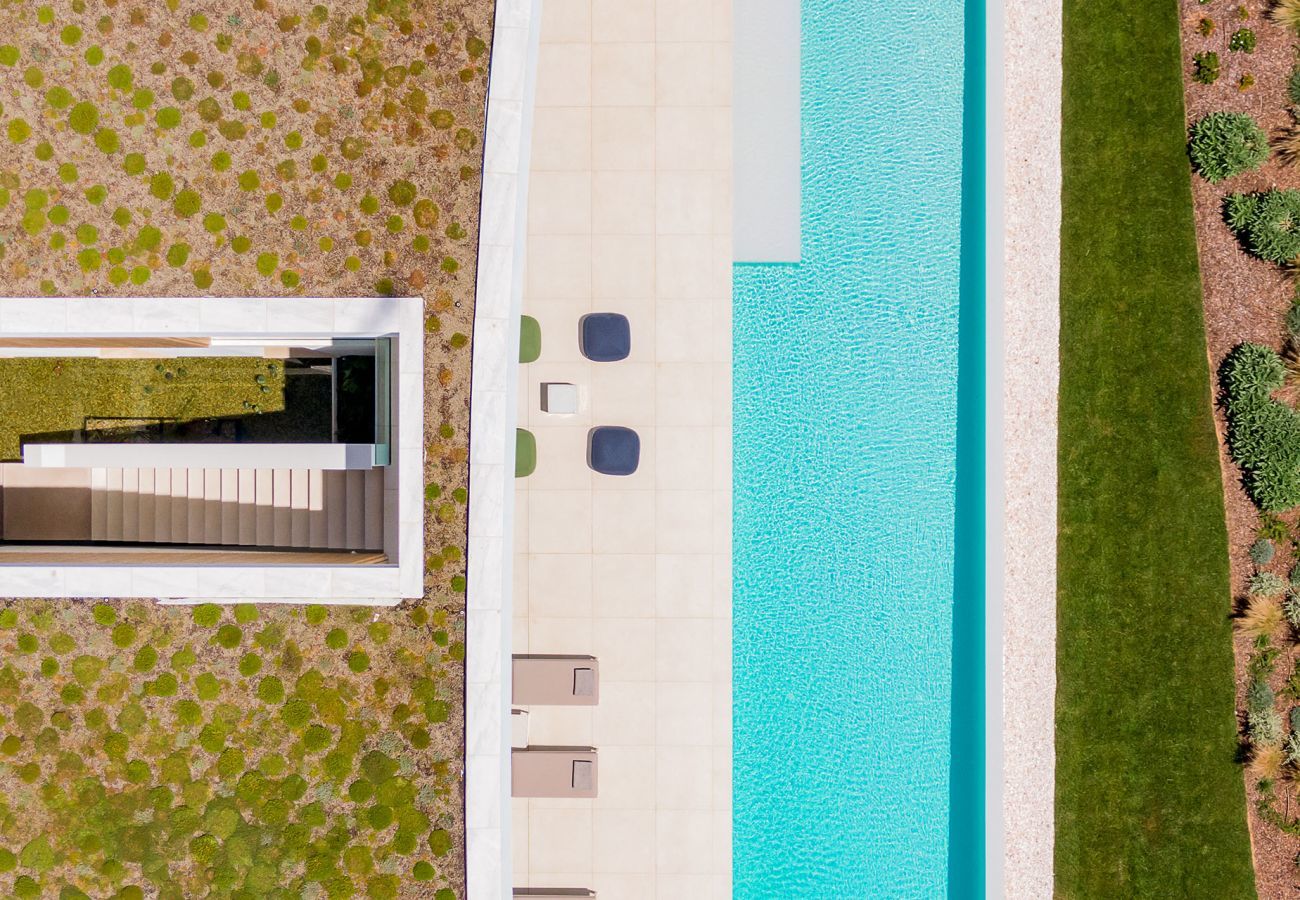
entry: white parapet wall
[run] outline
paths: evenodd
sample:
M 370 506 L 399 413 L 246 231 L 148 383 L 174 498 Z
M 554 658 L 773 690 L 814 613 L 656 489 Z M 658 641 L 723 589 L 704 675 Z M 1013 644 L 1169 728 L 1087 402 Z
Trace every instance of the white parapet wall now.
M 511 654 L 514 464 L 520 318 L 522 302 L 530 148 L 540 25 L 540 0 L 499 0 L 496 6 L 488 97 L 472 362 L 468 538 L 465 779 L 467 900 L 499 900 L 512 894 L 510 735 L 505 723 L 510 709 L 509 679 L 505 675 Z
M 260 601 L 390 605 L 423 595 L 424 314 L 422 298 L 97 298 L 0 298 L 0 338 L 179 336 L 242 339 L 259 344 L 317 339 L 392 337 L 394 346 L 393 435 L 385 504 L 397 541 L 385 548 L 390 562 L 385 565 L 326 565 L 306 560 L 303 565 L 94 565 L 0 564 L 0 596 L 37 597 L 153 598 L 167 603 Z M 197 454 L 181 466 L 207 465 Z M 136 455 L 141 445 L 129 445 Z M 69 465 L 109 465 L 65 462 Z M 372 445 L 358 445 L 373 452 Z
M 369 469 L 374 467 L 375 444 L 313 443 L 128 443 L 93 442 L 89 443 L 52 443 L 30 444 L 23 447 L 23 464 L 43 468 L 264 468 L 339 470 Z

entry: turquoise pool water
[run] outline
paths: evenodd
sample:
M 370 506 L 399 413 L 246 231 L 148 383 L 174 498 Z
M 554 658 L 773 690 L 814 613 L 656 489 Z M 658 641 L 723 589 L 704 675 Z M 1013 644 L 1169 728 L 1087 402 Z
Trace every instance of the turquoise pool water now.
M 927 897 L 978 894 L 982 877 L 982 592 L 962 590 L 982 578 L 982 537 L 958 537 L 981 517 L 981 466 L 982 376 L 959 391 L 959 334 L 981 343 L 963 347 L 963 366 L 982 366 L 982 310 L 961 312 L 963 296 L 982 305 L 982 268 L 960 252 L 982 228 L 973 215 L 983 166 L 963 183 L 963 152 L 971 167 L 972 135 L 963 133 L 963 54 L 967 7 L 931 0 L 803 0 L 803 259 L 799 265 L 740 265 L 734 271 L 734 885 L 737 898 Z M 959 467 L 959 444 L 975 452 Z M 982 47 L 980 12 L 973 45 Z

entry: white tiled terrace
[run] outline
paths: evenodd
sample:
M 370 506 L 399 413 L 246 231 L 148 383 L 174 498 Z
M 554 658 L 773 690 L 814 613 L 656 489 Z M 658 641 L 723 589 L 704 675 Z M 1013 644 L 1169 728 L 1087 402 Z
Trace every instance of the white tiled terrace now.
M 513 652 L 594 654 L 601 667 L 600 701 L 597 707 L 531 708 L 530 743 L 595 746 L 601 760 L 597 800 L 512 800 L 515 886 L 591 888 L 603 899 L 731 897 L 731 279 L 730 2 L 546 0 L 543 13 L 529 182 L 528 237 L 523 311 L 542 325 L 542 357 L 519 370 L 519 423 L 537 435 L 538 469 L 516 483 Z M 640 469 L 629 478 L 595 475 L 586 465 L 586 432 L 594 425 L 632 426 L 642 438 Z M 589 363 L 578 350 L 578 320 L 589 312 L 621 312 L 631 321 L 632 356 L 616 363 Z M 579 413 L 567 417 L 543 413 L 539 403 L 542 382 L 569 382 L 579 386 Z

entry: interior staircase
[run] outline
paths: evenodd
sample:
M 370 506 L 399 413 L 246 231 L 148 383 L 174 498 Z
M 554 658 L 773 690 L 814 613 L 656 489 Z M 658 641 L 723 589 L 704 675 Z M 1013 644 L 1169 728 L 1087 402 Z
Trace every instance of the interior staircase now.
M 348 550 L 379 550 L 383 549 L 384 469 L 352 470 L 217 468 L 95 468 L 90 470 L 90 540 L 97 542 L 147 543 Z

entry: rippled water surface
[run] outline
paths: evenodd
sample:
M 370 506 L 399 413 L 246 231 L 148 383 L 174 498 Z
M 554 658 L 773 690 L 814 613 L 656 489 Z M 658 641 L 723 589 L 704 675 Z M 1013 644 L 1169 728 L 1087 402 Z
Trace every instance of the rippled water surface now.
M 803 0 L 803 262 L 792 266 L 735 267 L 734 870 L 736 897 L 934 897 L 944 893 L 947 861 L 948 789 L 962 102 L 962 6 L 930 0 Z

